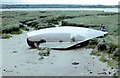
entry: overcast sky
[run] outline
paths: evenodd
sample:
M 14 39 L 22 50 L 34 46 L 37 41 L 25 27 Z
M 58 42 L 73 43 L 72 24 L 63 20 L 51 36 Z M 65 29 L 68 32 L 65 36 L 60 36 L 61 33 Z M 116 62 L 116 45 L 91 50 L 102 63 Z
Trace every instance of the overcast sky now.
M 12 3 L 10 4 L 14 3 L 12 4 L 17 3 L 18 3 L 22 4 L 20 3 L 25 4 L 96 4 L 94 5 L 99 4 L 105 5 L 103 4 L 108 5 L 118 5 L 119 0 L 2 0 L 2 3 Z

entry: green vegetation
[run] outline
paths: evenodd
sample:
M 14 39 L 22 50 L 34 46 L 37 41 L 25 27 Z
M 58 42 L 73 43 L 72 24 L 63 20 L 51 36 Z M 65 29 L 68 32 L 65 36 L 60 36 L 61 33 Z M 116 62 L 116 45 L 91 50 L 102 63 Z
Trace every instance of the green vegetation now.
M 12 31 L 9 33 L 15 35 L 22 34 L 22 31 L 20 30 L 16 31 Z
M 28 29 L 24 28 L 24 25 L 28 25 L 27 26 L 35 28 L 36 30 L 45 28 L 54 27 L 57 23 L 58 25 L 61 20 L 63 26 L 68 25 L 73 26 L 77 26 L 88 27 L 96 29 L 100 29 L 100 25 L 103 24 L 105 24 L 106 27 L 108 32 L 113 35 L 117 35 L 118 29 L 117 27 L 118 23 L 118 19 L 117 21 L 118 15 L 118 13 L 111 13 L 99 11 L 3 11 L 2 16 L 2 27 L 0 27 L 0 30 L 2 30 L 2 33 L 10 33 L 12 31 L 16 31 L 20 30 L 21 27 L 23 30 L 27 30 Z
M 85 27 L 90 27 L 91 28 L 100 30 L 101 26 L 101 24 L 104 24 L 106 27 L 107 32 L 112 35 L 118 35 L 118 15 L 114 14 L 115 15 L 102 15 L 104 16 L 99 15 L 91 16 L 79 17 L 67 20 L 63 21 L 64 25 L 69 25 L 72 26 L 70 25 L 74 26 Z
M 13 36 L 10 36 L 12 35 L 7 34 L 2 34 L 2 39 L 8 39 Z
M 108 66 L 113 67 L 117 67 L 118 63 L 118 62 L 113 60 L 113 59 L 108 56 L 110 55 L 105 54 L 103 55 L 98 59 L 103 62 L 107 62 Z
M 106 27 L 107 33 L 108 31 L 108 36 L 107 36 L 103 38 L 96 38 L 91 40 L 86 48 L 91 48 L 95 49 L 90 53 L 92 55 L 99 56 L 101 61 L 106 62 L 109 66 L 113 67 L 120 63 L 119 56 L 120 58 L 120 50 L 118 44 L 118 25 L 119 25 L 118 21 L 118 17 L 119 13 L 114 13 L 98 11 L 3 11 L 2 14 L 2 24 L 0 27 L 0 31 L 2 31 L 2 38 L 8 38 L 12 37 L 8 34 L 21 34 L 23 29 L 24 30 L 28 31 L 29 29 L 26 27 L 31 27 L 35 29 L 35 30 L 52 27 L 56 27 L 54 26 L 57 25 L 61 22 L 61 26 L 71 26 L 84 27 L 91 28 L 95 29 L 100 30 L 101 26 L 101 24 L 104 24 Z M 40 56 L 47 56 L 50 54 L 50 49 L 43 49 L 39 48 L 40 52 L 39 53 Z M 39 59 L 43 59 L 43 57 L 42 58 Z M 108 58 L 110 59 L 107 59 Z
M 13 25 L 7 25 L 5 26 L 1 25 L 3 26 L 0 30 L 2 30 L 2 33 L 9 33 L 13 31 L 19 31 L 19 26 Z
M 64 19 L 68 19 L 75 18 L 80 16 L 87 15 L 100 14 L 104 12 L 98 11 L 3 11 L 2 14 L 2 28 L 0 25 L 0 31 L 2 31 L 2 33 L 11 33 L 13 31 L 19 31 L 20 29 L 21 28 L 27 30 L 24 27 L 24 25 L 28 25 L 27 26 L 35 28 L 36 30 L 39 29 L 47 28 L 51 27 L 55 27 L 56 26 L 54 25 L 59 23 L 59 21 L 63 21 Z
M 103 56 L 98 59 L 103 62 L 107 62 L 107 59 Z
M 117 65 L 117 64 L 113 62 L 115 61 L 110 60 L 106 62 L 108 63 L 107 64 L 111 67 L 116 67 Z
M 19 28 L 25 31 L 29 31 L 30 30 L 26 27 L 23 27 Z
M 100 52 L 95 52 L 93 51 L 89 54 L 91 55 L 100 56 L 101 55 Z
M 93 48 L 94 49 L 98 43 L 98 41 L 99 43 L 98 38 L 95 38 L 90 40 L 88 46 L 87 44 L 86 48 Z
M 111 67 L 117 67 L 118 64 L 120 64 L 120 58 L 119 60 L 120 54 L 120 49 L 118 45 L 118 37 L 119 36 L 110 35 L 106 36 L 106 37 L 99 40 L 97 41 L 99 41 L 98 44 L 95 44 L 97 46 L 92 47 L 93 49 L 93 51 L 89 54 L 92 55 L 99 56 L 99 60 L 103 62 L 107 62 L 107 64 Z M 94 44 L 89 44 L 89 46 L 94 45 Z M 91 40 L 94 41 L 96 40 Z M 89 42 L 91 43 L 91 41 Z
M 89 54 L 92 55 L 99 56 L 99 60 L 103 62 L 107 62 L 108 65 L 112 67 L 116 67 L 119 63 L 120 65 L 120 59 L 119 61 L 120 54 L 120 50 L 119 48 L 120 46 L 118 46 L 118 24 L 119 26 L 118 19 L 118 14 L 114 13 L 116 14 L 112 13 L 99 13 L 101 14 L 86 15 L 75 17 L 77 18 L 66 19 L 62 21 L 62 25 L 65 26 L 63 25 L 67 26 L 71 26 L 84 27 L 100 30 L 101 28 L 101 24 L 104 24 L 106 27 L 107 33 L 108 31 L 108 36 L 107 36 L 103 38 L 97 38 L 90 40 L 88 46 L 87 44 L 86 48 L 91 48 L 95 49 Z
M 51 49 L 49 48 L 45 48 L 47 47 L 43 48 L 45 47 L 41 48 L 38 47 L 38 50 L 40 50 L 39 55 L 42 56 L 49 56 Z
M 119 36 L 109 35 L 106 37 L 105 37 L 104 41 L 105 39 L 105 44 L 110 45 L 108 46 L 118 47 L 118 37 Z

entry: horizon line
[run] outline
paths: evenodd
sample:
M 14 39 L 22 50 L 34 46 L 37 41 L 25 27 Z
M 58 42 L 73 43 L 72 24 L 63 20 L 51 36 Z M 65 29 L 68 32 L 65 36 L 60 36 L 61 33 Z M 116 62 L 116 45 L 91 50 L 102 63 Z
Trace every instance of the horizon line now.
M 16 4 L 21 5 L 104 5 L 109 6 L 120 5 L 118 4 L 110 4 L 112 5 L 106 4 L 46 4 L 42 3 L 44 4 L 41 4 L 37 3 L 39 4 L 33 3 L 34 4 L 28 3 L 14 3 L 10 2 L 12 3 L 1 3 L 3 4 L 7 4 L 11 5 L 9 4 L 14 5 L 18 5 Z

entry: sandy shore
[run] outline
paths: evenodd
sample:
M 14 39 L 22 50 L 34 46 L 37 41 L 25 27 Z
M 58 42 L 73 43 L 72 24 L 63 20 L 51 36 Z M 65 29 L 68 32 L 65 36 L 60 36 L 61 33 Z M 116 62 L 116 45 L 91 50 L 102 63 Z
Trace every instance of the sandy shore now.
M 91 49 L 79 48 L 71 50 L 51 50 L 51 52 L 49 56 L 41 60 L 39 59 L 40 57 L 38 54 L 39 51 L 36 49 L 30 49 L 26 42 L 26 37 L 27 32 L 26 31 L 23 34 L 19 35 L 13 35 L 13 37 L 9 39 L 1 39 L 0 41 L 2 41 L 2 75 L 5 76 L 111 76 L 115 71 L 115 69 L 111 69 L 106 63 L 103 63 L 99 61 L 98 57 L 92 56 L 89 53 L 93 50 Z M 76 62 L 76 61 L 80 63 L 76 65 L 71 64 L 74 62 Z

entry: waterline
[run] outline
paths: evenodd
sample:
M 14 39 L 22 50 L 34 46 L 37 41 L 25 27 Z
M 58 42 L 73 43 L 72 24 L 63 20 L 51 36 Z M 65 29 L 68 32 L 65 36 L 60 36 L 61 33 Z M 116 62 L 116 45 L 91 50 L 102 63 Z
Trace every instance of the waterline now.
M 88 10 L 93 11 L 91 10 L 95 11 L 99 11 L 110 12 L 118 12 L 118 8 L 15 8 L 13 9 L 0 9 L 0 11 L 66 11 L 64 10 L 70 11 L 68 10 L 73 11 L 79 11 L 84 10 L 82 11 Z

